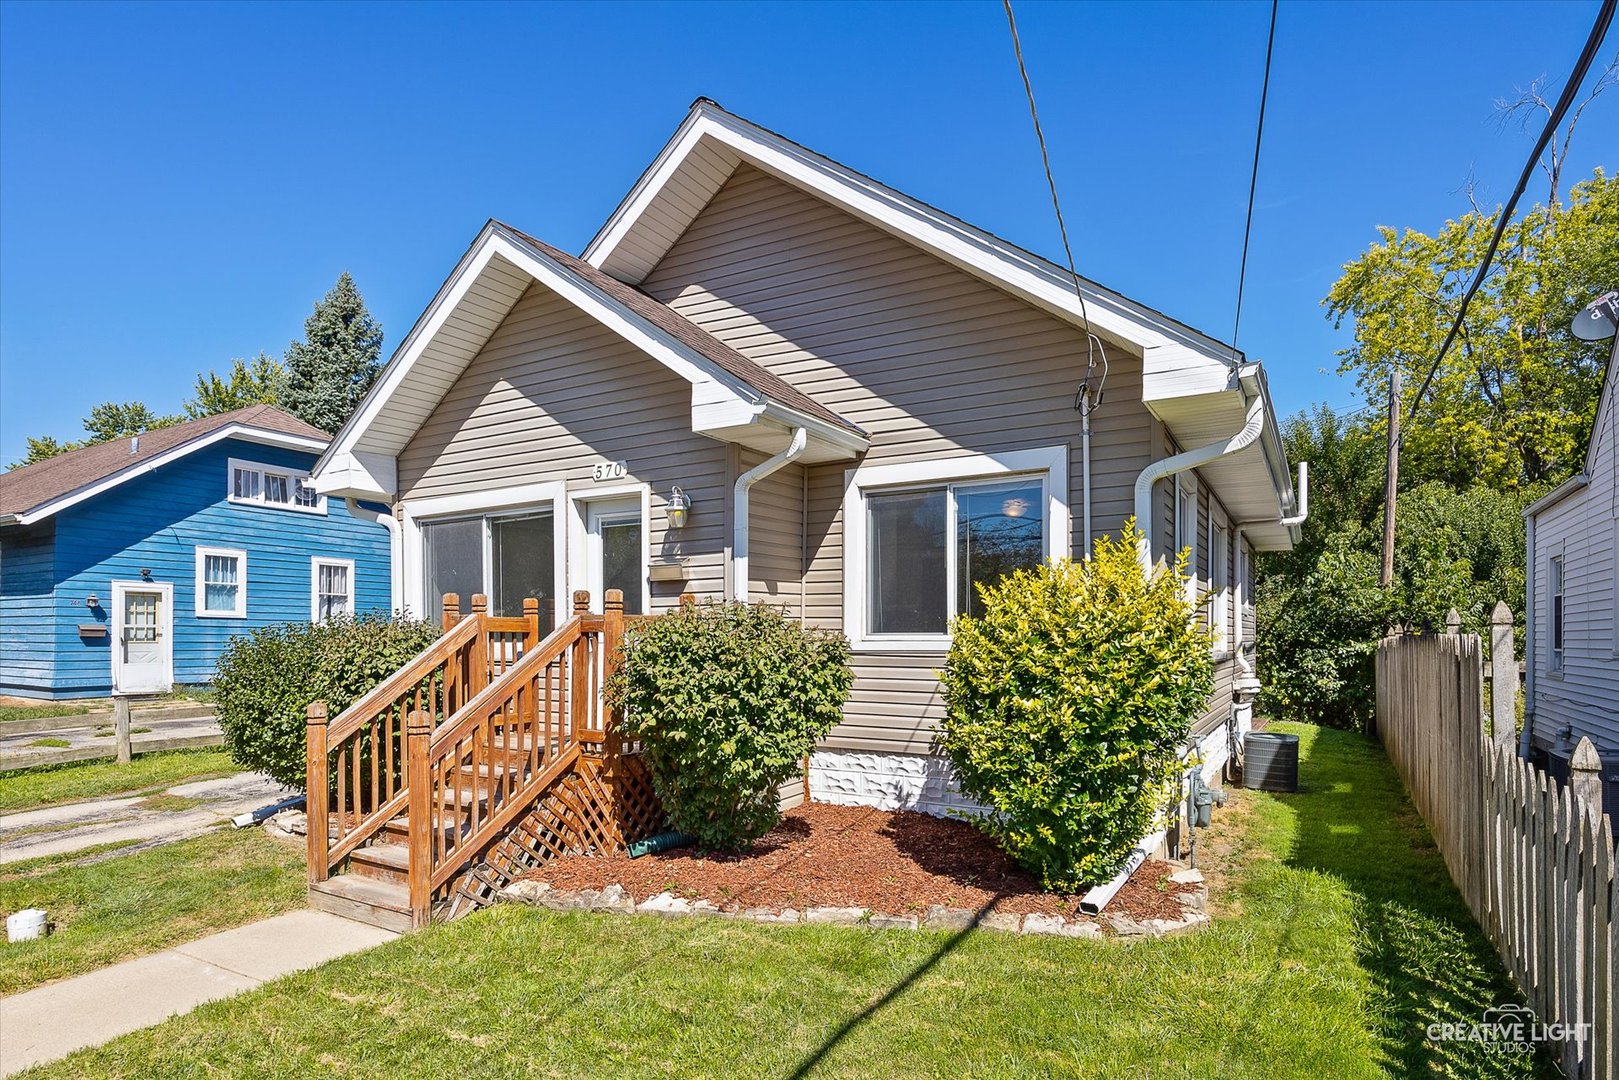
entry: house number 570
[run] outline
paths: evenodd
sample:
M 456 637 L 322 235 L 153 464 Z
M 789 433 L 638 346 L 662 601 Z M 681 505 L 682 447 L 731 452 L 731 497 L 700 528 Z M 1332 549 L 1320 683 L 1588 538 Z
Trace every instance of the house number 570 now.
M 627 475 L 627 466 L 625 460 L 610 462 L 599 462 L 593 465 L 593 479 L 597 481 L 621 479 Z

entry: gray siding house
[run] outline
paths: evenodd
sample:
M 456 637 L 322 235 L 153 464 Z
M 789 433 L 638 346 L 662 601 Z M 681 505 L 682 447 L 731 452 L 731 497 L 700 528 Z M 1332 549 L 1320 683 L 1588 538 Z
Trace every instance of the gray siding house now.
M 1065 270 L 700 99 L 585 252 L 576 258 L 497 221 L 484 227 L 316 469 L 314 484 L 328 494 L 384 501 L 395 509 L 395 568 L 409 606 L 435 617 L 443 593 L 486 592 L 494 614 L 519 614 L 522 600 L 624 588 L 629 611 L 668 610 L 683 592 L 777 603 L 808 623 L 840 628 L 852 639 L 857 679 L 843 720 L 810 761 L 810 788 L 816 799 L 945 810 L 958 801 L 930 744 L 944 705 L 938 680 L 952 616 L 974 604 L 973 583 L 998 567 L 1086 553 L 1092 536 L 1119 532 L 1134 513 L 1150 533 L 1147 561 L 1189 546 L 1206 617 L 1217 632 L 1218 686 L 1198 727 L 1207 769 L 1218 770 L 1247 712 L 1233 702 L 1233 685 L 1252 672 L 1251 557 L 1293 544 L 1300 509 L 1261 366 L 1171 317 L 1086 281 L 1083 309 Z M 1084 419 L 1074 404 L 1087 371 L 1086 316 L 1109 361 L 1103 401 Z
M 1608 363 L 1583 470 L 1526 509 L 1527 553 L 1525 750 L 1545 761 L 1553 775 L 1566 776 L 1571 755 L 1581 737 L 1589 737 L 1603 759 L 1609 810 L 1619 796 L 1619 414 L 1619 343 Z

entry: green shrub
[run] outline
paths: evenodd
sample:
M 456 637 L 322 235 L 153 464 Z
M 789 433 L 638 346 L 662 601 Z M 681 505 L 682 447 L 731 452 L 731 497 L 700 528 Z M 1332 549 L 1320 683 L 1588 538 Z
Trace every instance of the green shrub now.
M 984 615 L 957 617 L 942 679 L 947 710 L 937 744 L 952 762 L 961 790 L 988 809 L 975 820 L 1017 861 L 1039 877 L 1047 888 L 1069 891 L 1108 880 L 1156 817 L 1164 788 L 1179 769 L 1179 750 L 1212 690 L 1211 641 L 1194 623 L 1178 566 L 1144 579 L 1135 552 L 1137 533 L 1132 522 L 1121 540 L 1100 537 L 1089 561 L 1061 561 L 1013 573 L 994 586 L 981 587 Z
M 764 605 L 710 602 L 685 607 L 629 629 L 619 664 L 606 686 L 607 702 L 625 711 L 625 731 L 643 740 L 655 789 L 674 827 L 709 849 L 738 850 L 769 830 L 779 819 L 777 788 L 799 770 L 804 757 L 838 720 L 852 681 L 847 640 L 840 633 L 808 628 L 788 619 L 782 610 Z
M 375 613 L 335 619 L 324 623 L 292 622 L 269 625 L 232 639 L 219 658 L 214 685 L 218 718 L 231 758 L 244 767 L 265 772 L 279 782 L 301 789 L 305 783 L 307 705 L 316 700 L 325 700 L 332 719 L 434 642 L 440 631 L 430 623 Z

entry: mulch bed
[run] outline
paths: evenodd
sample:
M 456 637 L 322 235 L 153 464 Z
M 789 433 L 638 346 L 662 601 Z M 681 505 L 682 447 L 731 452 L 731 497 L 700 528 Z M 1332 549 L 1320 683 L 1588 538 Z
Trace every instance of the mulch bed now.
M 932 905 L 1019 914 L 1078 915 L 1079 897 L 1045 892 L 1036 878 L 1015 865 L 989 838 L 968 823 L 915 812 L 809 803 L 788 812 L 781 823 L 742 855 L 700 854 L 689 848 L 631 859 L 625 854 L 560 857 L 522 876 L 565 890 L 599 889 L 616 883 L 638 900 L 666 891 L 690 900 L 705 899 L 727 910 L 760 908 L 860 907 L 893 915 L 921 914 Z M 1197 890 L 1167 881 L 1173 867 L 1151 859 L 1136 872 L 1105 910 L 1143 919 L 1181 919 L 1183 910 L 1174 895 Z

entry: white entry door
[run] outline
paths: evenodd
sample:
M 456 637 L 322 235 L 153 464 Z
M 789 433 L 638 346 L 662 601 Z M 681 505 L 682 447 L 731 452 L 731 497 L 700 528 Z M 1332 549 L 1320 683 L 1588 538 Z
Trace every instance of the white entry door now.
M 646 545 L 640 498 L 593 501 L 587 506 L 585 542 L 585 588 L 589 591 L 591 611 L 601 613 L 606 590 L 616 588 L 623 592 L 625 614 L 644 614 L 646 583 Z
M 126 693 L 165 692 L 171 689 L 173 666 L 173 618 L 172 585 L 167 583 L 113 582 L 114 639 L 112 643 L 113 690 Z

